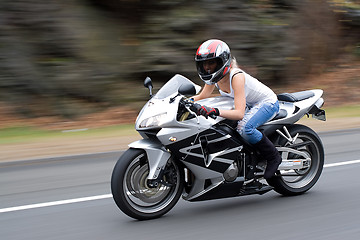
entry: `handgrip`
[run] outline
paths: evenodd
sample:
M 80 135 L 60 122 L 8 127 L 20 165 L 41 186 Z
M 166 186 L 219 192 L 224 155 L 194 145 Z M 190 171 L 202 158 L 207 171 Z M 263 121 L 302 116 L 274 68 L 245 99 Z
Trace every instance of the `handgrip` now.
M 214 115 L 210 115 L 208 116 L 215 120 L 215 119 L 218 117 Z

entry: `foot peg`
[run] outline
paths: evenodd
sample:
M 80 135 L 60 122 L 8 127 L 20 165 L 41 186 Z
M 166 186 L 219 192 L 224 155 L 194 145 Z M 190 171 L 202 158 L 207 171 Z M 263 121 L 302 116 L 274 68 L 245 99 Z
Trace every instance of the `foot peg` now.
M 240 190 L 240 191 L 239 195 L 243 195 L 241 196 L 248 195 L 257 194 L 261 195 L 269 191 L 273 190 L 273 187 L 270 186 L 259 182 L 258 181 L 254 181 L 250 183 L 243 186 Z

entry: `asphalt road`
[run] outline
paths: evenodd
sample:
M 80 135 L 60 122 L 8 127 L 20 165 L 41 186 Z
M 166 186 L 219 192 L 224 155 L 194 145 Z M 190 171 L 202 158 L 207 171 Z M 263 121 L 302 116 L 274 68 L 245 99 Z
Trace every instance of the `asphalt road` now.
M 128 217 L 118 210 L 110 195 L 110 180 L 112 169 L 121 152 L 17 162 L 0 164 L 0 238 L 4 240 L 21 239 L 62 239 L 182 239 L 287 239 L 344 239 L 358 239 L 360 235 L 360 160 L 360 128 L 351 130 L 321 133 L 320 136 L 325 147 L 326 166 L 318 183 L 306 194 L 295 197 L 283 197 L 273 191 L 261 196 L 257 195 L 244 197 L 193 203 L 181 201 L 167 214 L 159 219 L 148 221 L 137 221 Z M 359 160 L 346 165 L 342 164 L 353 160 Z M 338 167 L 332 163 L 341 163 Z

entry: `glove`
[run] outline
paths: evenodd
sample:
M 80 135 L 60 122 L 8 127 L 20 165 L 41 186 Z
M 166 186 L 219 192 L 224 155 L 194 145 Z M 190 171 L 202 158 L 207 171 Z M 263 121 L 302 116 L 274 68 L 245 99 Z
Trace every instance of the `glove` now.
M 200 110 L 200 114 L 207 118 L 210 116 L 210 117 L 215 118 L 217 117 L 215 116 L 219 116 L 219 110 L 216 108 L 208 107 L 203 105 Z
M 190 109 L 196 113 L 197 115 L 201 115 L 205 117 L 206 118 L 210 117 L 215 118 L 217 116 L 219 116 L 219 110 L 216 108 L 208 107 L 203 105 L 203 106 L 197 103 L 194 103 L 191 107 Z

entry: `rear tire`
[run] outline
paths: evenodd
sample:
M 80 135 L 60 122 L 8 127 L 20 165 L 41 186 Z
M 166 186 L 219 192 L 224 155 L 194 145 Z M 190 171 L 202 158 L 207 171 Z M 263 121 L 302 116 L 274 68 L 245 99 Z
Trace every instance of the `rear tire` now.
M 307 154 L 311 159 L 310 165 L 304 169 L 293 171 L 293 176 L 282 176 L 286 174 L 291 175 L 286 171 L 281 171 L 280 175 L 275 176 L 267 180 L 269 185 L 273 186 L 275 191 L 283 195 L 288 196 L 293 196 L 302 194 L 311 189 L 318 180 L 322 172 L 324 161 L 324 149 L 321 141 L 317 134 L 311 129 L 305 126 L 301 125 L 294 125 L 288 128 L 290 134 L 293 138 L 296 134 L 300 134 L 299 135 L 295 143 L 296 144 L 304 142 L 309 142 L 309 144 L 303 147 L 295 149 L 303 152 Z M 293 144 L 289 142 L 281 136 L 278 145 L 285 147 L 288 147 Z M 294 157 L 300 157 L 298 156 L 291 156 Z
M 183 187 L 183 179 L 184 174 L 173 161 L 172 159 L 169 159 L 164 172 L 163 180 L 167 186 L 160 183 L 156 188 L 150 188 L 147 183 L 147 178 L 149 170 L 147 156 L 144 150 L 138 149 L 128 149 L 119 159 L 114 168 L 111 180 L 111 188 L 114 200 L 121 211 L 123 211 L 126 215 L 139 220 L 145 220 L 157 218 L 163 215 L 169 211 L 174 207 L 182 193 Z

